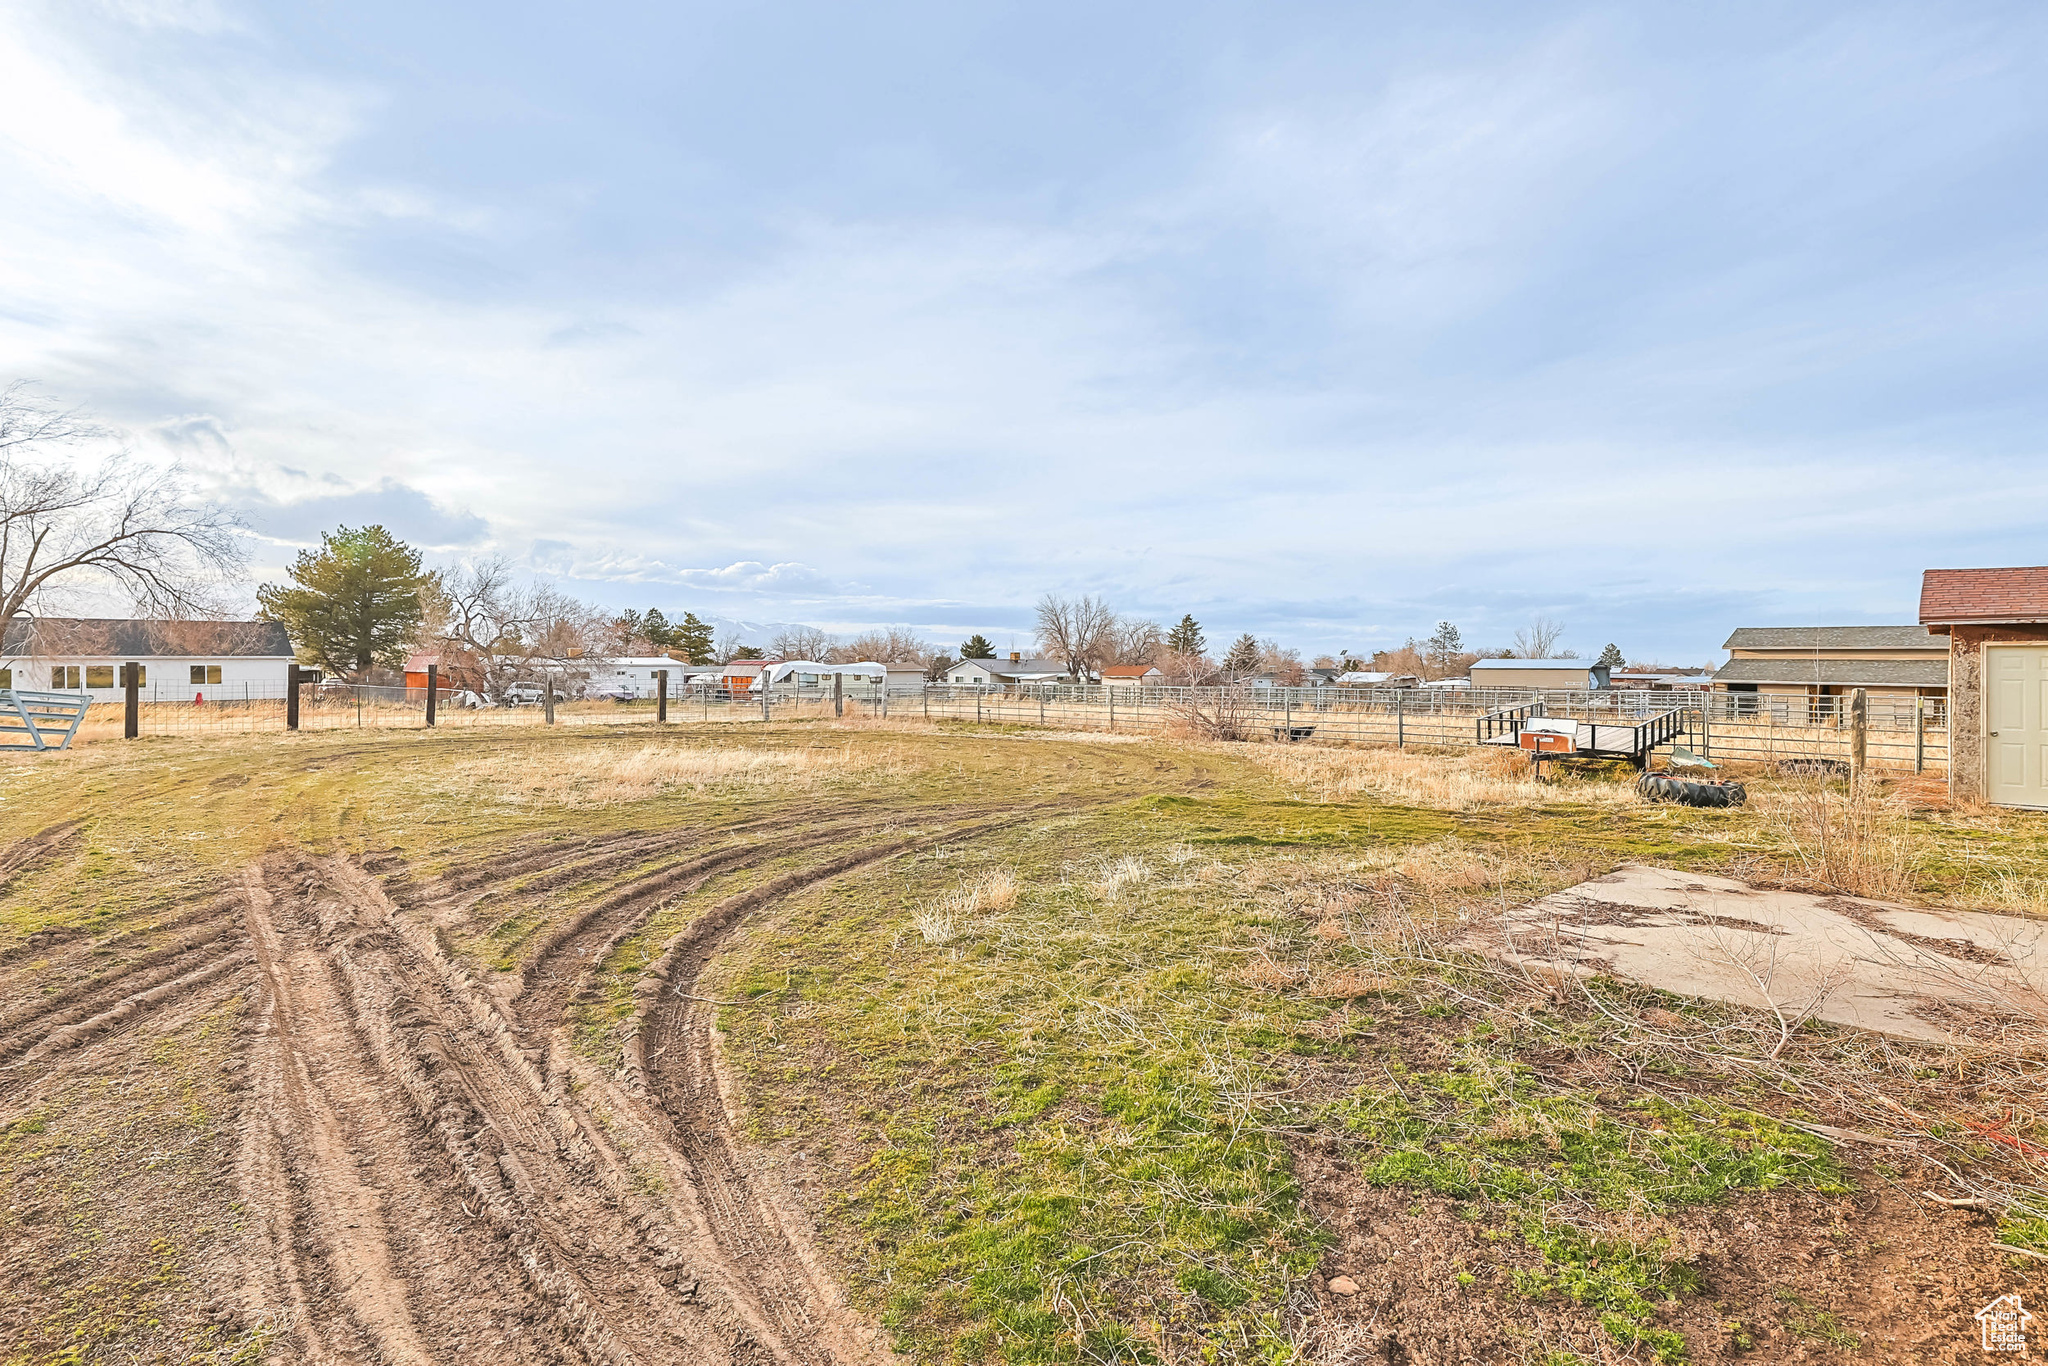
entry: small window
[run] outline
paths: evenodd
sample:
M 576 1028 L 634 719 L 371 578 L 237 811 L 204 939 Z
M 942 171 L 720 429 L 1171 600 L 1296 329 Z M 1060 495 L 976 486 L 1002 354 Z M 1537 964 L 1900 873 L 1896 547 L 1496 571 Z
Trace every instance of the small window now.
M 110 665 L 87 666 L 85 670 L 85 687 L 93 689 L 110 689 L 116 686 L 114 677 L 115 673 L 114 667 Z
M 13 685 L 12 668 L 0 668 L 0 689 L 11 689 Z
M 147 667 L 139 664 L 132 665 L 135 671 L 135 682 L 138 687 L 148 687 Z
M 191 665 L 190 670 L 190 683 L 194 685 L 219 685 L 222 680 L 222 666 L 214 665 Z
M 52 680 L 51 685 L 53 689 L 75 689 L 81 686 L 81 678 L 80 669 L 76 666 L 56 665 L 51 670 Z

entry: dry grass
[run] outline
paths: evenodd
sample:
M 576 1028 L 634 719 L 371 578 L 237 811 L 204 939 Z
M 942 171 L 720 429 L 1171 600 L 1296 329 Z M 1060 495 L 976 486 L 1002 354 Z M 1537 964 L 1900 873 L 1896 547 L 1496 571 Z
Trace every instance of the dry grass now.
M 945 944 L 957 938 L 979 919 L 1015 908 L 1019 897 L 1019 886 L 1014 873 L 1007 866 L 986 871 L 975 879 L 918 908 L 912 915 L 912 923 L 926 944 Z
M 566 750 L 537 765 L 529 755 L 483 757 L 456 765 L 445 777 L 474 796 L 489 795 L 508 803 L 538 806 L 604 804 L 638 800 L 666 792 L 772 788 L 781 791 L 808 791 L 835 781 L 870 780 L 909 771 L 892 758 L 855 752 L 851 746 L 792 749 L 741 746 L 709 747 L 669 743 L 644 745 L 634 750 L 592 749 Z
M 1631 785 L 1602 776 L 1581 777 L 1557 771 L 1553 781 L 1535 782 L 1527 759 L 1518 751 L 1495 746 L 1451 755 L 1389 749 L 1342 749 L 1300 745 L 1254 747 L 1247 755 L 1289 788 L 1297 798 L 1329 803 L 1367 796 L 1398 803 L 1456 812 L 1485 807 L 1529 807 L 1565 801 L 1617 806 L 1633 806 L 1640 801 Z
M 1875 899 L 1898 900 L 1912 896 L 1920 859 L 1913 836 L 1908 802 L 1897 794 L 1885 795 L 1873 781 L 1849 782 L 1818 776 L 1790 781 L 1759 792 L 1751 801 L 1789 848 L 1794 869 L 1804 880 L 1826 889 Z
M 1125 856 L 1114 860 L 1104 860 L 1096 866 L 1090 885 L 1098 897 L 1106 902 L 1114 903 L 1129 889 L 1143 884 L 1152 878 L 1152 868 L 1144 860 L 1134 856 Z

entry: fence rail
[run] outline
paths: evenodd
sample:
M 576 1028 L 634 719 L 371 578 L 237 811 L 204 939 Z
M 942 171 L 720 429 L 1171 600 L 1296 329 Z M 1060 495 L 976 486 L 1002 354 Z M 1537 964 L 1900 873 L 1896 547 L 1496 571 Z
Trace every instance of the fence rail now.
M 1675 711 L 1658 744 L 1678 743 L 1715 760 L 1849 762 L 1853 732 L 1844 711 L 1830 707 L 1747 707 L 1744 695 L 1703 692 L 1300 688 L 1229 689 L 1047 684 L 1001 691 L 934 685 L 918 693 L 894 694 L 850 682 L 836 702 L 829 688 L 776 690 L 764 696 L 695 691 L 668 699 L 671 722 L 739 722 L 827 717 L 906 717 L 1140 734 L 1190 729 L 1193 712 L 1227 707 L 1247 739 L 1351 745 L 1464 749 L 1518 729 L 1533 715 L 1633 727 Z M 139 690 L 138 731 L 145 736 L 280 731 L 287 727 L 286 687 L 282 682 L 210 689 L 204 703 L 195 703 L 186 690 Z M 1949 756 L 1945 712 L 1927 700 L 1870 700 L 1865 734 L 1866 762 L 1876 770 L 1945 772 Z M 426 725 L 426 689 L 322 683 L 301 686 L 301 729 L 414 728 Z M 437 699 L 437 724 L 446 727 L 527 726 L 546 722 L 542 705 L 470 707 L 444 688 Z M 556 723 L 578 727 L 653 721 L 659 705 L 649 698 L 630 701 L 562 700 L 555 706 Z M 121 734 L 123 703 L 92 704 L 79 733 L 83 740 Z

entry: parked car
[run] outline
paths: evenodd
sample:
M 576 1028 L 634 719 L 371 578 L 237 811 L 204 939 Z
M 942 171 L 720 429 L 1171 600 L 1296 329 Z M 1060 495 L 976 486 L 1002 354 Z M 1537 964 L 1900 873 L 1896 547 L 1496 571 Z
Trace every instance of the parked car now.
M 621 686 L 594 692 L 591 696 L 600 700 L 609 700 L 619 703 L 628 703 L 638 700 L 638 696 L 632 689 Z
M 517 682 L 506 688 L 502 698 L 502 703 L 507 706 L 538 705 L 542 703 L 544 698 L 544 688 L 538 684 L 523 682 Z

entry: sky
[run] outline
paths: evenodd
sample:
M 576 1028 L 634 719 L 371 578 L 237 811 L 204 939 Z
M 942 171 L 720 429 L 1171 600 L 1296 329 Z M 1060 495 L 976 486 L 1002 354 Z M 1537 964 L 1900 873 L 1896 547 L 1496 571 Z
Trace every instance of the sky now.
M 2048 9 L 2032 4 L 1066 4 L 616 4 L 0 0 L 0 374 L 97 413 L 140 460 L 173 461 L 248 522 L 252 588 L 333 526 L 380 522 L 442 564 L 497 553 L 595 603 L 831 629 L 906 623 L 944 644 L 974 631 L 1023 645 L 1040 594 L 1089 592 L 1166 622 L 1192 612 L 1218 646 L 1243 630 L 1315 653 L 1388 647 L 1451 619 L 1471 645 L 1503 645 L 1536 615 L 1564 622 L 1567 648 L 1704 664 L 1737 625 L 1912 621 L 1922 568 L 2048 562 Z

